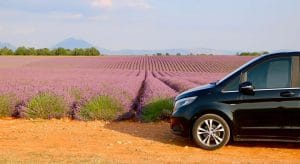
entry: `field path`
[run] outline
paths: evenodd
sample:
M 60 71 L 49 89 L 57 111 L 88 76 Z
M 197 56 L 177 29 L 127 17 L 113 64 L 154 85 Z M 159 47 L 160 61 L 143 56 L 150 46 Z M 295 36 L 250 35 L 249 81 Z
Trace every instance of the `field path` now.
M 205 163 L 286 163 L 300 163 L 300 145 L 289 143 L 235 143 L 216 151 L 205 151 L 195 147 L 193 143 L 186 139 L 173 135 L 169 129 L 169 124 L 164 122 L 143 124 L 134 122 L 116 122 L 108 124 L 104 122 L 86 122 L 63 120 L 0 120 L 0 163 L 12 163 L 23 162 L 34 163 L 47 162 L 80 163 L 84 162 L 105 163 Z

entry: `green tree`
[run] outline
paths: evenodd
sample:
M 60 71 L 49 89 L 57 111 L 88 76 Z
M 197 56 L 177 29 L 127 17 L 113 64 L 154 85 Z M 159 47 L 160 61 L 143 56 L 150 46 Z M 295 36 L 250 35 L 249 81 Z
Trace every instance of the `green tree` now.
M 42 49 L 37 49 L 36 51 L 36 55 L 39 56 L 48 56 L 52 55 L 50 50 L 48 48 L 44 48 Z
M 270 53 L 267 51 L 263 51 L 262 53 L 263 55 L 268 54 Z
M 85 54 L 85 50 L 81 48 L 75 48 L 74 50 L 73 48 L 72 55 L 75 56 L 84 56 Z
M 27 51 L 27 55 L 29 55 L 36 56 L 37 54 L 36 49 L 34 48 L 28 48 Z
M 73 56 L 73 53 L 72 55 L 73 51 L 69 49 L 65 49 L 66 53 L 65 56 Z
M 56 56 L 66 56 L 67 54 L 67 53 L 66 49 L 62 48 L 56 48 L 58 49 L 53 49 L 52 52 L 53 55 Z
M 6 47 L 2 48 L 0 50 L 0 55 L 13 55 L 13 51 L 10 49 Z
M 29 55 L 29 52 L 27 48 L 22 46 L 23 47 L 19 47 L 16 49 L 14 54 L 18 56 L 22 56 Z
M 270 53 L 267 51 L 263 51 L 261 52 L 245 52 L 237 53 L 237 55 L 242 56 L 258 56 L 268 54 Z
M 99 50 L 93 47 L 91 48 L 87 48 L 83 51 L 85 51 L 85 56 L 97 56 L 101 55 L 99 51 L 97 51 Z

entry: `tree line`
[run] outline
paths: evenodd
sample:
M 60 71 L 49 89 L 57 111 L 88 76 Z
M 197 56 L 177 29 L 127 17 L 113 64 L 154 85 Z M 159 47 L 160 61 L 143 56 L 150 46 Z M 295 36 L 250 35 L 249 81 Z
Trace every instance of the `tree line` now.
M 178 56 L 203 56 L 214 55 L 212 54 L 199 53 L 195 53 L 181 54 L 182 53 L 171 54 L 167 52 L 168 53 L 160 53 L 152 54 L 152 56 L 175 56 L 173 55 Z M 145 56 L 148 56 L 146 53 Z
M 5 48 L 0 48 L 0 55 L 4 55 L 11 56 L 9 55 L 20 56 L 100 56 L 101 54 L 98 49 L 94 48 L 95 47 L 89 48 L 77 48 L 70 50 L 72 49 L 58 48 L 53 49 L 43 48 L 39 49 L 23 47 L 19 47 L 15 50 L 14 50 L 4 47 Z
M 270 53 L 267 51 L 263 51 L 261 52 L 245 52 L 237 53 L 238 56 L 258 56 L 268 54 Z

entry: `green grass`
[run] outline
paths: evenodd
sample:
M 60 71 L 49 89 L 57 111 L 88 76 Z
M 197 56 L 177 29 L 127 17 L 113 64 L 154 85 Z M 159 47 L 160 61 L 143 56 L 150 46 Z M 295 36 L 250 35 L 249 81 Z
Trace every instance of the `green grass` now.
M 77 101 L 80 101 L 82 98 L 83 97 L 82 94 L 81 90 L 77 88 L 72 88 L 70 91 L 71 96 Z
M 157 99 L 152 101 L 148 104 L 142 109 L 141 120 L 144 122 L 151 122 L 161 120 L 168 119 L 172 113 L 173 107 L 173 101 L 170 99 Z
M 107 120 L 107 121 L 115 119 L 118 113 L 122 111 L 122 107 L 118 101 L 108 96 L 97 96 L 85 104 L 80 110 L 79 115 L 81 119 L 86 120 Z
M 12 115 L 16 104 L 15 103 L 13 96 L 7 95 L 0 95 L 0 118 L 7 117 L 11 117 Z
M 25 117 L 34 119 L 39 118 L 43 119 L 60 118 L 65 117 L 68 109 L 68 107 L 63 98 L 55 95 L 51 93 L 44 92 L 37 95 L 30 100 L 27 106 L 27 110 L 25 112 Z

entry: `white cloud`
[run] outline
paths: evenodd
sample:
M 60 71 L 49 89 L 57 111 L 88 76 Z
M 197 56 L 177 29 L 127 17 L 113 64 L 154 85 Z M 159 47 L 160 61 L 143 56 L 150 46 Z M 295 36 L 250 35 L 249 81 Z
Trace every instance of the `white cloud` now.
M 90 4 L 95 7 L 104 8 L 108 9 L 111 8 L 126 8 L 143 9 L 150 9 L 153 7 L 145 0 L 90 0 Z
M 152 7 L 150 4 L 143 0 L 126 0 L 127 2 L 127 6 L 135 8 L 144 9 L 151 9 Z
M 91 5 L 95 7 L 105 8 L 109 8 L 112 7 L 112 0 L 91 0 Z

